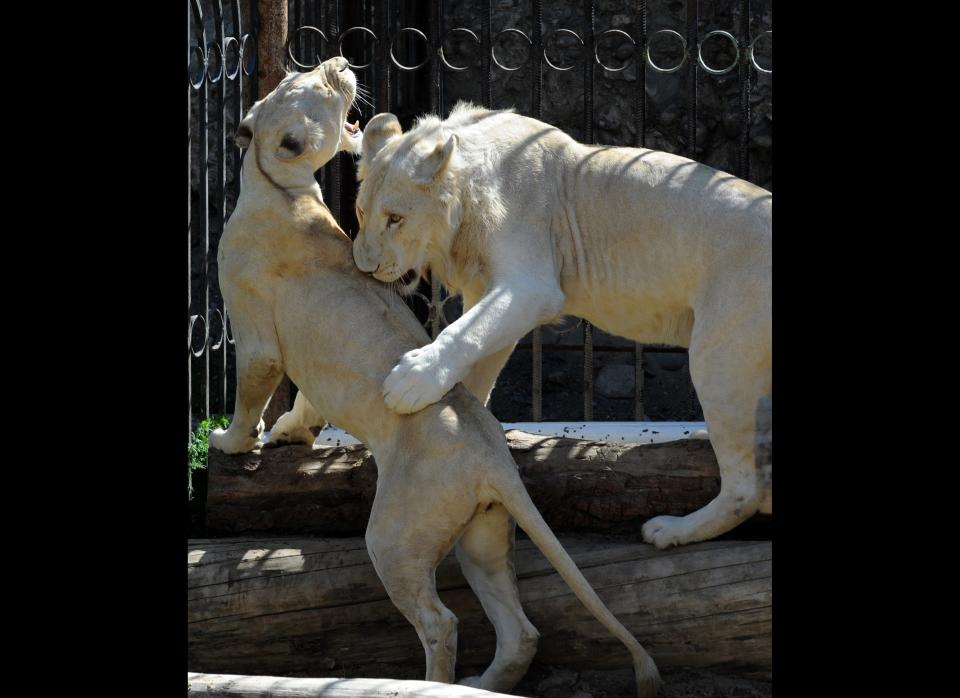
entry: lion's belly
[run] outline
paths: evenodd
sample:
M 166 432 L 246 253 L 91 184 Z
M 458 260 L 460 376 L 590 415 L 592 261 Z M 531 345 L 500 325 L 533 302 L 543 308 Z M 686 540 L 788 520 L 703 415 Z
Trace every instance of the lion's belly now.
M 563 313 L 583 318 L 605 332 L 643 343 L 661 343 L 685 347 L 689 346 L 693 323 L 693 314 L 690 308 L 682 304 L 654 298 L 634 297 L 628 294 L 589 295 L 575 292 L 568 293 Z

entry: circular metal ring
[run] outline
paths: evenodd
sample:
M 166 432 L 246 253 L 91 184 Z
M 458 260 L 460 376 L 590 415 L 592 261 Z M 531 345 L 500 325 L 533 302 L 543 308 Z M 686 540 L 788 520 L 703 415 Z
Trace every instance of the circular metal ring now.
M 305 25 L 296 29 L 289 37 L 287 41 L 286 51 L 289 58 L 298 68 L 311 69 L 315 68 L 323 61 L 318 53 L 316 57 L 316 63 L 306 64 L 300 63 L 293 55 L 292 47 L 295 38 L 299 39 L 300 33 L 304 31 L 312 31 L 318 33 L 322 42 L 328 42 L 327 38 L 323 32 L 316 27 Z
M 346 58 L 343 53 L 342 44 L 344 39 L 352 33 L 360 31 L 364 32 L 372 36 L 375 42 L 379 45 L 379 40 L 375 33 L 367 27 L 361 26 L 355 26 L 347 29 L 341 34 L 338 43 L 338 47 L 339 55 Z M 362 70 L 372 65 L 372 61 L 362 65 L 356 65 L 349 62 L 348 58 L 348 66 L 354 70 Z
M 734 36 L 728 32 L 723 30 L 714 30 L 707 33 L 698 43 L 697 49 L 698 51 L 698 63 L 708 73 L 714 75 L 723 75 L 731 71 L 738 64 L 740 55 L 738 42 Z M 727 67 L 720 69 L 715 69 L 708 66 L 705 62 L 702 55 L 702 46 L 710 37 L 715 35 L 724 36 L 732 43 L 735 51 L 735 56 L 733 62 Z
M 430 58 L 430 43 L 428 38 L 421 30 L 411 27 L 401 27 L 398 31 L 391 39 L 389 47 L 389 56 L 394 65 L 401 71 L 412 72 L 421 68 L 429 62 Z M 427 48 L 427 57 L 415 66 L 407 66 L 400 63 L 393 54 L 393 44 L 399 37 L 404 32 L 412 33 L 422 38 L 426 44 Z
M 576 62 L 568 67 L 562 67 L 554 65 L 550 60 L 547 55 L 546 43 L 548 39 L 544 39 L 543 57 L 546 63 L 552 68 L 558 71 L 568 71 L 576 67 Z M 546 37 L 549 37 L 559 33 L 572 34 L 580 43 L 582 47 L 584 43 L 583 39 L 575 32 L 569 29 L 563 28 L 559 28 L 551 31 Z
M 759 39 L 761 39 L 764 35 L 769 34 L 772 36 L 772 30 L 766 30 L 752 40 L 747 51 L 749 60 L 758 72 L 766 74 L 772 74 L 772 67 L 768 70 L 760 67 L 755 59 L 755 50 L 754 46 Z M 771 61 L 772 63 L 772 56 Z
M 252 75 L 256 67 L 257 56 L 256 43 L 255 37 L 251 34 L 247 33 L 240 39 L 240 62 L 244 74 L 248 76 Z M 250 61 L 244 60 L 248 55 L 252 57 Z M 250 51 L 251 47 L 254 50 Z
M 212 43 L 207 46 L 206 55 L 207 71 L 207 78 L 210 84 L 214 84 L 220 81 L 224 73 L 224 70 L 222 50 L 219 44 Z M 219 69 L 214 77 L 209 68 L 209 64 L 212 57 L 218 56 Z
M 682 42 L 683 57 L 678 65 L 669 69 L 662 68 L 654 63 L 650 55 L 650 46 L 653 41 L 649 40 L 648 41 L 644 51 L 645 59 L 648 65 L 656 71 L 662 73 L 672 73 L 678 71 L 684 64 L 687 58 L 687 41 L 683 36 L 674 30 L 667 29 L 663 29 L 652 33 L 650 39 L 660 34 L 666 34 L 675 36 Z
M 206 56 L 202 47 L 195 44 L 192 48 L 192 52 L 198 59 L 193 65 L 199 67 L 194 70 L 198 71 L 196 76 L 190 75 L 191 69 L 191 63 L 188 60 L 188 79 L 192 88 L 196 90 L 203 86 L 206 76 Z
M 217 307 L 210 310 L 217 315 L 220 319 L 222 331 L 219 340 L 214 344 L 210 346 L 210 351 L 216 351 L 221 347 L 226 337 L 226 329 L 224 316 Z
M 506 67 L 496 58 L 494 42 L 502 35 L 508 33 L 515 33 L 520 35 L 527 40 L 528 44 L 532 46 L 532 39 L 519 29 L 509 28 L 498 32 L 498 33 L 491 42 L 490 49 L 492 59 L 497 66 L 506 71 L 511 72 L 518 70 L 522 67 L 523 64 L 513 68 Z M 529 54 L 527 59 L 529 61 Z
M 598 65 L 608 72 L 619 72 L 624 70 L 629 66 L 630 62 L 629 57 L 620 68 L 612 68 L 602 63 L 598 55 L 599 41 L 595 43 L 594 57 Z M 600 33 L 600 37 L 607 35 L 619 34 L 627 38 L 635 48 L 637 42 L 625 31 L 618 29 L 609 29 Z
M 227 70 L 226 75 L 227 80 L 234 80 L 240 71 L 240 43 L 236 37 L 227 37 L 224 39 L 222 53 L 224 57 L 224 68 Z M 236 56 L 236 63 L 234 68 L 232 71 L 227 69 L 228 57 L 229 53 L 228 49 L 231 45 L 235 46 Z
M 232 334 L 231 329 L 230 317 L 229 312 L 225 306 L 224 309 L 224 333 L 227 343 L 231 345 L 235 344 L 235 340 Z
M 445 57 L 443 51 L 443 40 L 441 40 L 438 50 L 438 54 L 441 61 L 448 69 L 459 72 L 467 70 L 472 66 L 457 67 L 449 63 Z M 446 36 L 448 37 L 455 32 L 466 34 L 472 37 L 479 47 L 481 40 L 471 29 L 461 27 L 450 29 Z
M 191 315 L 188 332 L 188 349 L 194 357 L 200 357 L 204 353 L 209 337 L 209 330 L 205 318 L 200 315 Z M 204 340 L 198 352 L 193 349 L 193 334 L 194 328 L 198 320 L 203 321 L 204 327 Z

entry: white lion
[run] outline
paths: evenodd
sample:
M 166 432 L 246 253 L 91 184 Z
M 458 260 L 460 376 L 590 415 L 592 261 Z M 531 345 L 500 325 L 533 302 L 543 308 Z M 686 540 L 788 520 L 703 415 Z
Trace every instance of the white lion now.
M 536 651 L 538 634 L 520 605 L 513 560 L 514 517 L 592 614 L 632 653 L 639 698 L 654 698 L 659 679 L 655 664 L 635 638 L 604 605 L 547 526 L 525 490 L 497 420 L 462 386 L 455 387 L 437 403 L 413 415 L 402 416 L 384 406 L 379 388 L 399 357 L 430 340 L 421 325 L 396 293 L 355 268 L 350 242 L 325 206 L 313 174 L 342 148 L 355 149 L 361 135 L 343 122 L 355 94 L 355 79 L 344 58 L 333 58 L 309 73 L 288 75 L 272 93 L 254 106 L 237 131 L 240 144 L 249 146 L 243 163 L 241 194 L 221 240 L 218 257 L 221 288 L 232 319 L 236 343 L 238 384 L 234 417 L 229 429 L 212 432 L 210 445 L 233 454 L 254 448 L 263 429 L 262 411 L 285 372 L 305 394 L 306 424 L 320 413 L 364 441 L 376 457 L 379 479 L 365 538 L 371 559 L 392 602 L 415 627 L 426 654 L 426 680 L 452 682 L 457 648 L 457 619 L 436 594 L 435 568 L 454 545 L 463 573 L 497 631 L 495 659 L 482 675 L 462 682 L 494 691 L 509 691 L 524 675 Z
M 722 475 L 720 494 L 703 508 L 685 517 L 656 516 L 643 526 L 643 538 L 660 548 L 708 539 L 726 532 L 759 510 L 767 511 L 753 461 L 757 401 L 771 392 L 771 193 L 743 180 L 682 157 L 654 150 L 581 145 L 553 126 L 507 111 L 493 111 L 460 103 L 446 120 L 425 116 L 405 135 L 392 114 L 377 114 L 367 126 L 359 174 L 362 181 L 356 204 L 361 227 L 353 246 L 356 265 L 384 283 L 399 280 L 412 290 L 426 268 L 449 288 L 463 293 L 464 313 L 429 344 L 406 353 L 383 383 L 386 405 L 403 414 L 415 413 L 438 400 L 459 381 L 484 401 L 517 341 L 533 328 L 565 314 L 583 317 L 605 331 L 644 343 L 663 343 L 689 347 L 690 369 Z

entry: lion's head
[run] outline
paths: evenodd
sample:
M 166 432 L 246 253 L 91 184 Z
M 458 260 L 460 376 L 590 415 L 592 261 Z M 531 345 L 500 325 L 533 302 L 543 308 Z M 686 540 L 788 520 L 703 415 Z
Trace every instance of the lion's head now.
M 275 184 L 284 189 L 303 186 L 313 180 L 313 173 L 342 150 L 358 154 L 361 148 L 362 136 L 358 127 L 345 122 L 357 92 L 356 78 L 344 57 L 336 57 L 323 62 L 314 70 L 302 73 L 289 73 L 269 95 L 254 104 L 239 125 L 236 134 L 236 143 L 245 149 L 253 145 L 258 166 Z
M 451 244 L 460 225 L 459 184 L 457 174 L 458 136 L 444 131 L 436 117 L 426 117 L 410 132 L 404 135 L 394 114 L 384 113 L 373 117 L 366 127 L 358 176 L 361 181 L 356 202 L 359 232 L 354 242 L 354 258 L 358 268 L 385 282 L 399 281 L 402 292 L 412 292 L 429 263 L 449 257 Z

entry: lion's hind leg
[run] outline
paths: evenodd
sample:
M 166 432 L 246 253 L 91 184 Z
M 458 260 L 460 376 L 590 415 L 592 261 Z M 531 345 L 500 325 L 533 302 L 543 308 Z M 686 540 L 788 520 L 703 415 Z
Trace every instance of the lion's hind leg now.
M 292 409 L 279 417 L 270 432 L 270 441 L 263 446 L 278 446 L 283 444 L 300 443 L 312 446 L 319 431 L 327 423 L 308 400 L 301 390 L 296 396 Z
M 771 392 L 769 325 L 761 318 L 734 324 L 726 324 L 719 332 L 710 333 L 707 328 L 695 327 L 690 349 L 690 371 L 703 411 L 711 444 L 716 455 L 721 481 L 721 493 L 704 507 L 684 517 L 660 516 L 647 521 L 641 529 L 644 540 L 661 548 L 707 540 L 727 532 L 757 512 L 762 498 L 762 491 L 755 462 L 756 409 L 759 398 Z
M 395 606 L 414 627 L 421 641 L 426 657 L 425 680 L 446 683 L 453 683 L 457 648 L 457 618 L 441 601 L 436 591 L 435 574 L 437 556 L 434 551 L 412 539 L 404 540 L 390 534 L 391 524 L 379 525 L 376 500 L 367 533 L 367 546 L 371 559 L 389 597 Z
M 258 356 L 252 357 L 238 347 L 237 354 L 237 383 L 234 414 L 228 430 L 216 429 L 210 433 L 209 442 L 211 446 L 229 454 L 245 453 L 255 448 L 264 429 L 262 414 L 271 396 L 281 381 L 283 374 L 281 362 L 270 357 Z
M 485 511 L 479 512 L 466 528 L 456 547 L 456 554 L 465 577 L 479 599 L 486 614 L 494 626 L 497 639 L 497 647 L 494 660 L 481 676 L 463 679 L 460 683 L 496 692 L 509 692 L 525 674 L 537 650 L 539 633 L 525 615 L 520 603 L 513 558 L 515 531 L 515 523 L 502 504 L 493 504 Z

